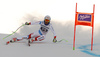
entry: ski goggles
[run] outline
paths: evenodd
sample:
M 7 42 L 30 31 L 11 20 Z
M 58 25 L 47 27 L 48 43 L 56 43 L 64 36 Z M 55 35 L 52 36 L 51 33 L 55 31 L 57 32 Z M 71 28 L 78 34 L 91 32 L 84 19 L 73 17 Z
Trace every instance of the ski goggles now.
M 45 20 L 46 22 L 50 22 L 50 20 L 46 19 Z

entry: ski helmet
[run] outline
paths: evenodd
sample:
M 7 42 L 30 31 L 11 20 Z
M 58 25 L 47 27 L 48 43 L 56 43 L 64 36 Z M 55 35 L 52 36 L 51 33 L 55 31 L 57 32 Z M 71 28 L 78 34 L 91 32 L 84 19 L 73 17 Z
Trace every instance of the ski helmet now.
M 47 14 L 44 18 L 44 24 L 46 25 L 50 24 L 51 17 L 48 15 Z
M 46 19 L 51 20 L 51 17 L 48 15 L 47 15 L 44 17 L 44 21 Z

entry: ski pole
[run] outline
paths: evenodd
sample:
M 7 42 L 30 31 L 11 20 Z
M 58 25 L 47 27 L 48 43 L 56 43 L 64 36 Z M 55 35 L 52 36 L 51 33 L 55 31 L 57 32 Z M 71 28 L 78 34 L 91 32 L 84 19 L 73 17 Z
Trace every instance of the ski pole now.
M 26 24 L 23 24 L 19 27 L 12 33 L 3 38 L 4 39 L 12 35 L 17 31 L 19 31 L 17 30 Z
M 57 41 L 57 43 L 60 42 L 64 41 L 67 42 L 68 42 L 68 41 L 64 39 L 60 39 L 62 40 Z

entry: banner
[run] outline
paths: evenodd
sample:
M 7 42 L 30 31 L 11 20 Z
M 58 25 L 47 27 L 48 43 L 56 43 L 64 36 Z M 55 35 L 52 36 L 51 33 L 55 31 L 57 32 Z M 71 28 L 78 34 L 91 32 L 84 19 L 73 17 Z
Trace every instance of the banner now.
M 77 12 L 77 14 L 76 12 L 77 16 L 76 20 L 75 25 L 82 25 L 89 26 L 93 27 L 93 22 L 91 21 L 93 21 L 92 17 L 93 19 L 93 14 L 91 13 L 83 13 Z

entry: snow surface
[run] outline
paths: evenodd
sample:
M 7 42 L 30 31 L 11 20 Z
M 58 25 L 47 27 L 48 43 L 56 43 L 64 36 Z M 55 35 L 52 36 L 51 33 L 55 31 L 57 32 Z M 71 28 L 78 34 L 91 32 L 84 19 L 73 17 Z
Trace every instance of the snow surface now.
M 69 41 L 67 42 L 63 41 L 59 43 L 54 43 L 52 42 L 53 38 L 53 33 L 52 35 L 51 31 L 47 34 L 46 39 L 42 41 L 33 42 L 30 47 L 27 45 L 27 41 L 26 39 L 18 42 L 12 43 L 11 43 L 8 45 L 6 45 L 6 42 L 12 38 L 15 37 L 23 36 L 24 35 L 28 35 L 28 34 L 33 32 L 39 29 L 36 29 L 40 27 L 38 26 L 25 26 L 23 27 L 17 32 L 13 35 L 3 40 L 3 37 L 7 36 L 9 34 L 0 34 L 0 57 L 100 57 L 100 46 L 99 42 L 100 44 L 99 34 L 95 34 L 97 35 L 94 34 L 94 41 L 93 51 L 91 51 L 91 32 L 90 34 L 91 30 L 90 29 L 87 31 L 82 31 L 81 27 L 79 25 L 77 28 L 76 37 L 76 41 L 75 50 L 73 50 L 73 34 L 74 36 L 73 31 L 74 25 L 72 25 L 73 23 L 72 21 L 72 24 L 62 25 L 59 23 L 57 23 L 53 25 L 56 33 L 57 35 L 57 39 L 58 41 L 62 39 L 65 39 Z M 57 26 L 58 24 L 59 26 L 59 27 Z
M 32 43 L 30 47 L 27 45 L 27 40 L 23 40 L 19 42 L 8 44 L 10 45 L 5 45 L 5 42 L 8 40 L 4 40 L 3 41 L 2 36 L 7 36 L 5 35 L 0 35 L 1 36 L 0 41 L 1 39 L 0 43 L 1 41 L 0 46 L 0 55 L 1 53 L 0 57 L 91 57 L 89 56 L 93 57 L 91 55 L 81 52 L 80 49 L 76 48 L 77 49 L 73 51 L 72 47 L 72 43 L 64 42 L 64 41 L 60 43 L 52 43 L 52 40 L 49 41 L 48 39 L 45 40 L 40 42 L 36 42 Z

